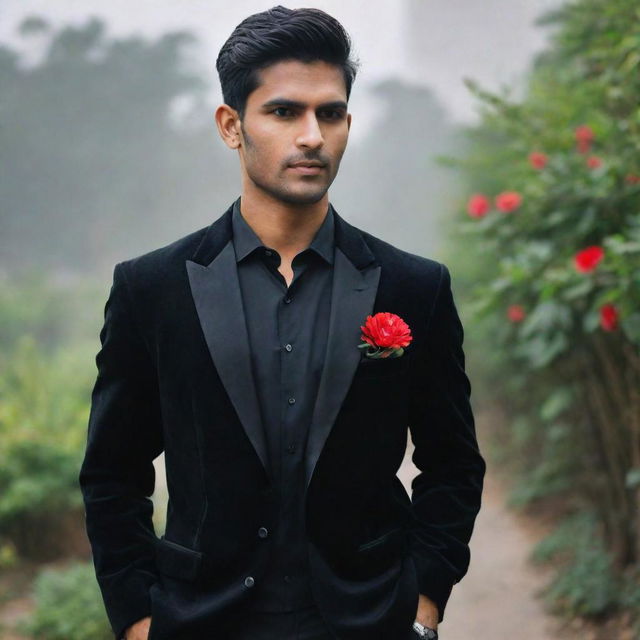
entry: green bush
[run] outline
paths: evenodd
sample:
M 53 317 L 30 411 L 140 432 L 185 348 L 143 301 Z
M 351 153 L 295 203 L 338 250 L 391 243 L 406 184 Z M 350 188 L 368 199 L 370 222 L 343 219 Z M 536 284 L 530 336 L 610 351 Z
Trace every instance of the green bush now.
M 92 375 L 92 356 L 87 345 L 62 346 L 46 351 L 31 335 L 23 335 L 0 354 L 0 542 L 9 540 L 23 557 L 54 557 L 37 537 L 43 526 L 52 532 L 73 513 L 79 514 L 82 504 L 77 479 L 86 437 Z
M 10 543 L 23 558 L 51 559 L 65 548 L 54 536 L 65 536 L 72 519 L 77 520 L 76 529 L 85 526 L 79 516 L 82 512 L 82 502 L 77 477 L 86 439 L 90 394 L 94 374 L 93 359 L 97 347 L 95 335 L 90 343 L 77 328 L 81 323 L 76 314 L 83 294 L 77 292 L 78 299 L 71 304 L 72 292 L 52 285 L 47 289 L 43 280 L 28 281 L 32 284 L 20 292 L 20 282 L 0 284 L 0 386 L 0 546 Z M 45 545 L 39 535 L 44 527 L 50 534 Z
M 574 0 L 540 20 L 553 29 L 549 48 L 537 58 L 522 99 L 515 101 L 506 90 L 497 96 L 468 81 L 481 106 L 481 123 L 468 130 L 469 150 L 466 158 L 449 161 L 463 170 L 468 187 L 450 224 L 449 262 L 459 284 L 458 297 L 473 316 L 465 321 L 473 380 L 479 380 L 480 405 L 503 415 L 501 458 L 519 475 L 511 501 L 520 505 L 552 497 L 562 513 L 588 512 L 595 519 L 598 543 L 578 545 L 553 587 L 553 596 L 571 614 L 600 615 L 622 603 L 619 581 L 640 566 L 640 261 L 640 42 L 637 29 L 640 13 L 637 0 Z
M 34 583 L 34 596 L 36 608 L 31 619 L 23 625 L 23 631 L 32 635 L 39 640 L 111 640 L 113 636 L 104 608 L 92 563 L 75 563 L 67 568 L 54 570 L 50 569 L 41 572 Z
M 602 537 L 597 530 L 597 521 L 593 514 L 583 513 L 567 519 L 551 534 L 535 547 L 532 558 L 537 562 L 554 562 L 559 569 L 555 577 L 546 590 L 545 596 L 552 609 L 564 613 L 589 617 L 598 617 L 610 612 L 621 606 L 629 605 L 624 582 L 615 571 L 612 557 L 605 547 Z

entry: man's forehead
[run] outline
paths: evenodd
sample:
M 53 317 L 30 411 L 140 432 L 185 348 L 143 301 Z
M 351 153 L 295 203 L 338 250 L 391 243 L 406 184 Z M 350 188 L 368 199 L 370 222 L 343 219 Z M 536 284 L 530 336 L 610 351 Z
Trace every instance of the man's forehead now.
M 255 102 L 262 104 L 278 98 L 307 103 L 318 103 L 342 101 L 346 103 L 346 86 L 341 67 L 321 61 L 315 61 L 307 63 L 295 60 L 291 62 L 287 60 L 275 63 L 260 70 L 258 74 L 260 84 L 249 96 Z

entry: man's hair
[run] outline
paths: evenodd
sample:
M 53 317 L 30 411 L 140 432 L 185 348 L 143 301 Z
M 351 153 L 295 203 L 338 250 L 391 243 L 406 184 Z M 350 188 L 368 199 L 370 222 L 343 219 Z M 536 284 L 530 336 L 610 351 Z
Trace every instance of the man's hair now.
M 340 67 L 343 73 L 348 100 L 359 63 L 350 58 L 351 40 L 343 26 L 334 18 L 321 10 L 309 8 L 290 9 L 280 6 L 249 16 L 238 25 L 222 47 L 217 58 L 216 65 L 220 80 L 224 102 L 236 110 L 242 120 L 248 95 L 260 85 L 258 71 L 278 62 L 286 60 L 298 60 L 303 62 L 322 61 Z

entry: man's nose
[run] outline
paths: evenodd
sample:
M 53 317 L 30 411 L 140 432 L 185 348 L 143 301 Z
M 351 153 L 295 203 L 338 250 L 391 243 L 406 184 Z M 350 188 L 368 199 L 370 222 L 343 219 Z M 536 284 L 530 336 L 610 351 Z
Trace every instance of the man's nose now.
M 301 120 L 301 129 L 299 132 L 296 142 L 298 146 L 313 148 L 318 148 L 322 146 L 324 142 L 322 132 L 315 114 L 310 114 Z

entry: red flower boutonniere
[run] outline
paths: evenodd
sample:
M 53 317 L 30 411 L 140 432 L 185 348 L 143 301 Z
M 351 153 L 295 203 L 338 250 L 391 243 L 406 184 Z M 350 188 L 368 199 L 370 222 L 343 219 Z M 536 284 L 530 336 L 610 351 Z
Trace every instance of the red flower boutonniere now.
M 372 316 L 368 315 L 366 320 L 365 325 L 360 327 L 363 332 L 361 338 L 364 342 L 357 347 L 365 351 L 365 356 L 372 358 L 400 357 L 404 354 L 404 347 L 409 345 L 412 340 L 411 331 L 408 325 L 398 315 L 387 312 L 380 312 Z

